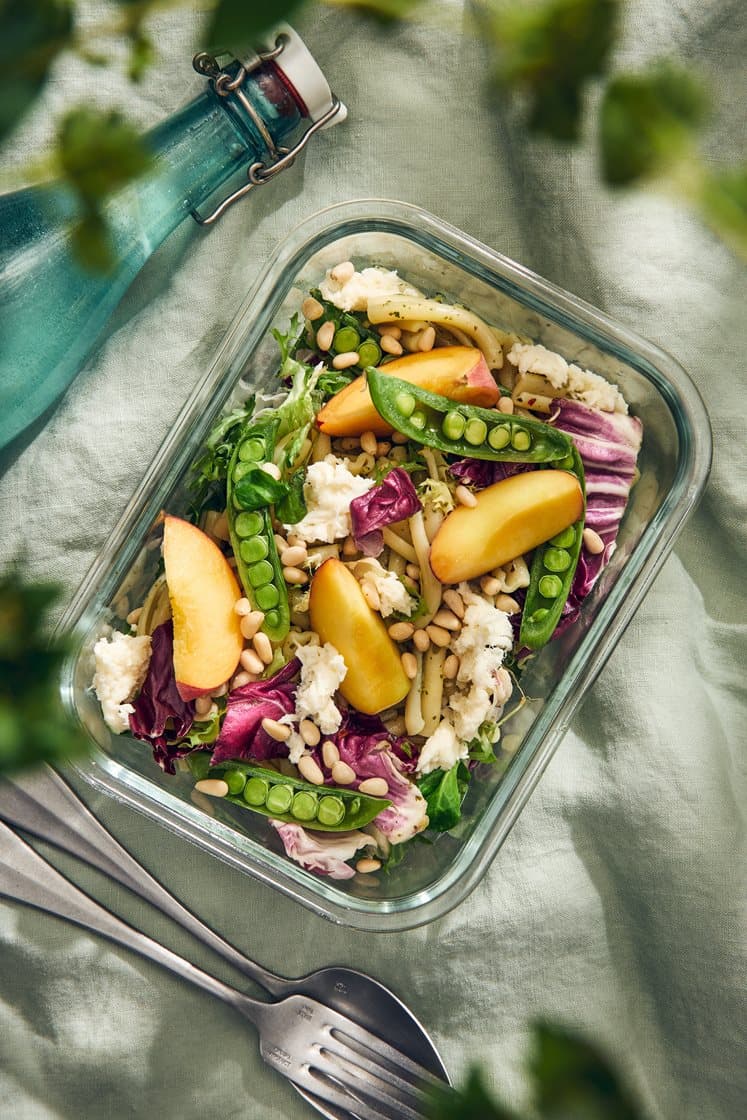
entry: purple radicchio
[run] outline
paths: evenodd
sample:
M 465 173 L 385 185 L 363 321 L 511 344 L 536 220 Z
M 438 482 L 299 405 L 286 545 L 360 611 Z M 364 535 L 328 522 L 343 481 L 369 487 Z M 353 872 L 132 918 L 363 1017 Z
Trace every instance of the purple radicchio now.
M 591 590 L 601 571 L 609 561 L 616 546 L 616 538 L 635 474 L 636 462 L 642 439 L 642 426 L 639 419 L 619 412 L 609 413 L 599 411 L 575 401 L 557 399 L 552 402 L 556 411 L 554 425 L 572 437 L 584 465 L 586 493 L 585 525 L 595 531 L 604 543 L 604 550 L 594 556 L 586 547 L 582 548 L 570 595 L 563 612 L 560 625 L 563 629 L 578 616 L 580 605 Z
M 182 699 L 177 689 L 173 665 L 173 624 L 168 620 L 156 628 L 152 635 L 150 660 L 146 676 L 129 718 L 131 732 L 136 738 L 148 742 L 152 747 L 155 760 L 168 773 L 174 773 L 174 760 L 189 752 L 190 746 L 179 747 L 178 743 L 189 731 L 193 722 L 193 706 Z
M 470 484 L 475 490 L 480 490 L 514 475 L 535 469 L 535 464 L 529 463 L 516 463 L 463 458 L 450 463 L 448 468 L 450 473 L 460 482 Z
M 235 758 L 262 761 L 275 757 L 287 755 L 287 745 L 271 738 L 261 725 L 264 718 L 279 720 L 285 715 L 294 712 L 296 684 L 294 680 L 300 669 L 299 659 L 293 659 L 270 678 L 249 683 L 230 692 L 227 699 L 226 713 L 210 760 L 214 766 Z
M 338 732 L 332 737 L 339 751 L 340 759 L 354 770 L 356 777 L 350 788 L 357 788 L 359 784 L 369 778 L 384 778 L 388 787 L 387 797 L 393 803 L 377 816 L 374 823 L 393 845 L 408 840 L 427 826 L 427 805 L 419 789 L 406 775 L 406 769 L 413 769 L 414 763 L 401 760 L 407 757 L 402 749 L 403 741 L 388 732 L 379 718 L 348 711 Z
M 384 545 L 382 529 L 386 526 L 401 521 L 419 511 L 422 507 L 408 472 L 401 467 L 391 470 L 381 482 L 363 494 L 353 499 L 350 504 L 350 511 L 353 537 L 359 549 L 367 556 L 377 556 L 382 552 Z
M 283 843 L 287 855 L 307 870 L 339 880 L 350 879 L 355 875 L 355 870 L 346 861 L 351 860 L 359 850 L 365 847 L 375 847 L 375 842 L 372 837 L 360 831 L 335 834 L 308 831 L 299 825 L 272 820 L 269 823 L 276 829 Z

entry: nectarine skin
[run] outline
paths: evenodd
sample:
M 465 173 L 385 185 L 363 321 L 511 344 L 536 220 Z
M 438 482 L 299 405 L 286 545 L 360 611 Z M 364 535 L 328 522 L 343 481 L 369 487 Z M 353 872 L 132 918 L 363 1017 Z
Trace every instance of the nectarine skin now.
M 474 347 L 452 346 L 404 356 L 379 367 L 382 373 L 389 374 L 455 401 L 483 407 L 493 407 L 499 398 L 500 392 L 481 351 Z M 370 430 L 377 436 L 390 435 L 393 429 L 380 416 L 371 399 L 363 374 L 331 398 L 318 414 L 316 422 L 322 432 L 335 437 L 358 436 Z
M 244 643 L 234 606 L 242 594 L 234 574 L 217 545 L 199 529 L 187 521 L 167 515 L 164 520 L 163 555 L 174 629 L 174 668 L 179 694 L 187 702 L 216 690 L 232 676 L 237 667 Z
M 382 618 L 368 606 L 356 578 L 340 560 L 331 557 L 321 565 L 311 581 L 309 605 L 311 627 L 323 642 L 330 642 L 340 653 L 348 670 L 340 686 L 340 692 L 353 707 L 366 714 L 375 714 L 402 701 L 409 691 L 410 683 L 403 670 L 398 648 L 388 634 Z
M 545 469 L 515 475 L 486 488 L 475 495 L 477 503 L 474 507 L 459 506 L 444 519 L 431 545 L 430 562 L 433 572 L 441 582 L 453 583 L 476 578 L 505 564 L 554 536 L 578 520 L 583 513 L 584 501 L 582 490 L 577 478 L 568 471 Z

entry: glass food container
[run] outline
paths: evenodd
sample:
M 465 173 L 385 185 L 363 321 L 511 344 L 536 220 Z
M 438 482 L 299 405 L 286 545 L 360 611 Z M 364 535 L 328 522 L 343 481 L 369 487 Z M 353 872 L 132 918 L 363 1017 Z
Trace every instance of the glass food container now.
M 433 921 L 464 900 L 487 870 L 566 731 L 577 706 L 597 676 L 650 585 L 704 489 L 710 465 L 711 441 L 707 412 L 690 379 L 673 358 L 601 312 L 419 208 L 392 201 L 362 200 L 330 207 L 301 224 L 280 247 L 230 327 L 210 369 L 192 395 L 149 468 L 105 548 L 91 568 L 60 625 L 75 637 L 62 677 L 63 704 L 93 742 L 94 753 L 76 768 L 89 782 L 247 874 L 269 884 L 331 921 L 370 931 L 396 931 Z M 333 265 L 348 258 L 360 268 L 373 264 L 395 269 L 419 288 L 464 304 L 491 323 L 531 338 L 617 383 L 644 427 L 639 480 L 632 490 L 615 551 L 574 626 L 540 652 L 522 676 L 522 686 L 533 699 L 503 729 L 503 766 L 480 766 L 479 780 L 471 781 L 458 828 L 430 843 L 408 843 L 405 858 L 388 876 L 359 875 L 342 882 L 312 875 L 284 855 L 280 839 L 264 817 L 195 795 L 188 774 L 165 775 L 153 761 L 147 745 L 108 731 L 91 688 L 94 641 L 142 600 L 159 566 L 159 512 L 187 513 L 186 475 L 216 417 L 257 390 L 276 388 L 277 347 L 269 332 L 274 327 L 285 329 L 305 294 Z

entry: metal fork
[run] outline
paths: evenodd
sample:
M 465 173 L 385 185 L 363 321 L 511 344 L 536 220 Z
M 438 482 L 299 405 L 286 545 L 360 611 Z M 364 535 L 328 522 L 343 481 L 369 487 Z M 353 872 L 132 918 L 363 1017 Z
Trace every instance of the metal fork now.
M 423 1091 L 430 1086 L 443 1086 L 443 1082 L 390 1045 L 340 1013 L 306 996 L 294 995 L 270 1004 L 244 995 L 120 920 L 68 881 L 8 827 L 0 823 L 0 895 L 72 921 L 142 955 L 229 1004 L 257 1028 L 260 1038 L 260 1053 L 265 1062 L 294 1083 L 328 1103 L 344 1109 L 360 1120 L 422 1120 Z

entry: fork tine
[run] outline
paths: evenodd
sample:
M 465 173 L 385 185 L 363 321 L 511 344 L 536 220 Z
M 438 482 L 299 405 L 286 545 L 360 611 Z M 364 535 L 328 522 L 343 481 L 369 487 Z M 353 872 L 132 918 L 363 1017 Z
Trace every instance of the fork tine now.
M 319 1062 L 324 1064 L 324 1073 L 333 1077 L 352 1092 L 359 1092 L 379 1105 L 388 1107 L 397 1120 L 422 1120 L 424 1114 L 422 1110 L 423 1099 L 415 1088 L 394 1075 L 388 1074 L 377 1064 L 356 1056 L 352 1059 L 345 1054 L 322 1047 L 319 1056 Z
M 444 1081 L 378 1036 L 341 1016 L 335 1016 L 335 1020 L 328 1024 L 329 1036 L 339 1044 L 347 1046 L 355 1055 L 356 1059 L 362 1059 L 378 1065 L 378 1076 L 385 1075 L 388 1080 L 396 1078 L 412 1091 L 413 1087 L 423 1089 L 427 1087 L 443 1087 Z
M 309 1066 L 306 1071 L 306 1076 L 302 1082 L 305 1087 L 324 1102 L 342 1108 L 351 1119 L 360 1120 L 400 1120 L 400 1111 L 393 1112 L 389 1107 L 384 1111 L 378 1106 L 379 1102 L 363 1099 L 357 1087 L 350 1086 L 344 1081 L 315 1067 Z M 422 1120 L 422 1115 L 416 1116 L 416 1120 Z

